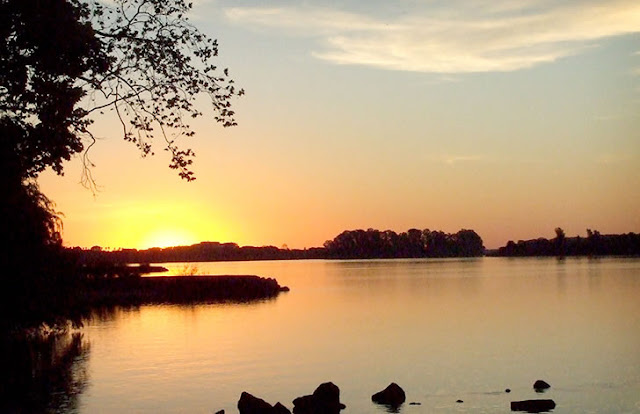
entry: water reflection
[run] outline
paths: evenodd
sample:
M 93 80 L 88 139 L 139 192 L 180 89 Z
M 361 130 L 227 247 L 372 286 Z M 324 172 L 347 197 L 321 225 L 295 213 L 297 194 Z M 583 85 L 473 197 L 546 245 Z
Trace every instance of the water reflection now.
M 88 382 L 87 365 L 89 350 L 89 345 L 80 332 L 55 333 L 17 338 L 4 338 L 0 344 L 0 355 L 3 372 L 0 378 L 0 413 L 69 413 L 78 411 L 78 396 L 86 389 Z
M 170 305 L 104 309 L 85 322 L 80 350 L 91 340 L 91 387 L 87 393 L 86 363 L 88 348 L 80 352 L 66 372 L 68 386 L 55 387 L 42 402 L 21 406 L 30 396 L 14 396 L 3 387 L 0 412 L 162 413 L 236 411 L 241 391 L 249 391 L 269 401 L 289 402 L 325 380 L 339 385 L 349 414 L 383 413 L 386 408 L 374 406 L 369 396 L 392 380 L 404 386 L 409 400 L 423 405 L 403 405 L 399 412 L 414 414 L 437 412 L 509 412 L 509 401 L 536 398 L 530 384 L 538 377 L 548 379 L 554 386 L 545 397 L 556 400 L 564 413 L 599 412 L 636 412 L 640 387 L 640 333 L 640 262 L 636 259 L 509 259 L 489 258 L 470 260 L 419 260 L 262 262 L 197 264 L 206 274 L 255 274 L 272 277 L 291 287 L 291 292 L 269 301 L 249 304 Z M 19 382 L 12 388 L 38 390 L 38 386 L 21 386 Z M 84 386 L 75 372 L 84 369 Z M 14 351 L 3 348 L 4 362 Z

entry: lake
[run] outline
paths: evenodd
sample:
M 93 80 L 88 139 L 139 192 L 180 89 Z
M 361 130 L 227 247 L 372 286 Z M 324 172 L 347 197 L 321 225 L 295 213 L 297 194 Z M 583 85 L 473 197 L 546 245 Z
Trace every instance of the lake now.
M 477 258 L 469 259 L 375 260 L 359 261 L 285 261 L 166 264 L 172 273 L 227 274 L 254 274 L 273 278 L 292 289 L 273 300 L 255 303 L 184 306 L 148 306 L 110 311 L 89 320 L 82 330 L 88 349 L 78 360 L 85 383 L 71 403 L 57 411 L 87 413 L 213 413 L 222 409 L 237 414 L 236 404 L 243 390 L 273 403 L 280 401 L 291 410 L 293 398 L 310 393 L 322 382 L 331 381 L 340 387 L 344 413 L 382 413 L 386 410 L 371 403 L 371 395 L 394 381 L 404 388 L 408 402 L 398 410 L 402 413 L 509 413 L 511 400 L 553 398 L 557 404 L 556 413 L 640 413 L 640 259 L 624 258 Z M 531 388 L 536 379 L 546 380 L 553 387 L 541 396 Z

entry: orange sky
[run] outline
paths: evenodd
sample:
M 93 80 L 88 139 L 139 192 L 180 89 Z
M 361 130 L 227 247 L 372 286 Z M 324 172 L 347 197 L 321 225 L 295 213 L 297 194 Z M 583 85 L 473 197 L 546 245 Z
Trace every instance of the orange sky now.
M 94 174 L 101 191 L 95 196 L 80 186 L 79 160 L 69 162 L 64 178 L 47 172 L 39 178 L 42 189 L 64 214 L 65 245 L 142 248 L 209 241 L 233 241 L 242 245 L 319 246 L 345 229 L 372 228 L 405 231 L 411 227 L 453 232 L 465 227 L 478 231 L 488 248 L 498 247 L 512 240 L 554 236 L 553 228 L 562 226 L 568 235 L 585 234 L 588 227 L 605 233 L 640 232 L 640 7 L 635 1 L 612 1 L 597 8 L 587 0 L 558 5 L 541 1 L 538 8 L 494 3 L 481 11 L 456 0 L 449 5 L 407 6 L 402 10 L 374 1 L 365 10 L 346 3 L 328 8 L 308 1 L 303 8 L 285 5 L 267 9 L 259 3 L 207 2 L 196 5 L 194 23 L 221 43 L 220 61 L 248 94 L 235 102 L 239 126 L 224 130 L 210 118 L 195 122 L 196 137 L 181 142 L 196 151 L 196 182 L 184 183 L 167 166 L 170 160 L 158 145 L 156 157 L 141 159 L 134 146 L 121 141 L 117 126 L 108 117 L 97 120 L 95 133 L 102 138 L 93 150 Z

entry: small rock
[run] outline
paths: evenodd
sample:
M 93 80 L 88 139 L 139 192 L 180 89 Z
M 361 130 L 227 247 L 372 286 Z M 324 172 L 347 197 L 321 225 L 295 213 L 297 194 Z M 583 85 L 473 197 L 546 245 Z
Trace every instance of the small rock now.
M 536 391 L 537 392 L 542 392 L 545 390 L 550 388 L 552 386 L 546 382 L 542 380 L 538 380 L 534 383 L 533 387 Z
M 455 402 L 458 403 L 463 403 L 464 401 L 460 399 L 459 399 Z
M 291 414 L 291 411 L 282 404 L 279 402 L 278 402 L 273 406 L 272 413 L 273 414 Z
M 505 388 L 505 393 L 510 393 L 511 391 L 508 387 L 506 390 Z
M 409 405 L 421 405 L 421 403 L 419 402 L 410 402 Z
M 225 409 L 221 410 L 215 413 L 216 414 L 225 414 L 225 410 L 223 410 Z
M 254 396 L 247 392 L 243 392 L 239 401 L 238 402 L 238 409 L 241 414 L 271 414 L 290 413 L 286 407 L 282 406 L 286 411 L 273 411 L 276 409 L 264 400 Z M 280 410 L 282 408 L 277 408 Z
M 398 407 L 400 405 L 405 402 L 406 398 L 405 392 L 400 386 L 395 383 L 391 383 L 391 384 L 381 391 L 371 396 L 373 402 L 394 407 Z
M 511 401 L 511 411 L 524 411 L 528 413 L 536 413 L 547 412 L 554 409 L 556 405 L 554 401 L 549 399 L 541 399 L 537 400 Z

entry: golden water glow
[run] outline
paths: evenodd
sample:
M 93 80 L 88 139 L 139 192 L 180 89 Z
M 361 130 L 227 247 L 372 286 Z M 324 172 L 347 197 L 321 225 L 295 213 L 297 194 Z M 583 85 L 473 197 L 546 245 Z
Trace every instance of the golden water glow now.
M 509 398 L 524 399 L 535 395 L 530 386 L 537 376 L 553 379 L 552 397 L 571 407 L 598 412 L 636 412 L 638 397 L 640 322 L 640 262 L 636 259 L 517 259 L 485 258 L 481 259 L 451 259 L 356 261 L 226 262 L 198 263 L 203 274 L 247 274 L 270 275 L 292 290 L 276 299 L 247 305 L 227 304 L 176 306 L 145 306 L 117 311 L 104 323 L 91 324 L 84 330 L 90 342 L 91 390 L 82 397 L 83 412 L 122 413 L 134 406 L 172 412 L 237 412 L 238 395 L 245 389 L 256 390 L 269 401 L 286 401 L 310 391 L 328 377 L 341 387 L 341 399 L 352 413 L 380 412 L 366 396 L 394 377 L 415 395 L 425 395 L 422 412 L 460 412 L 454 400 L 462 397 L 469 412 L 508 412 Z M 514 392 L 508 396 L 501 392 L 508 385 Z M 260 340 L 247 340 L 247 332 Z

